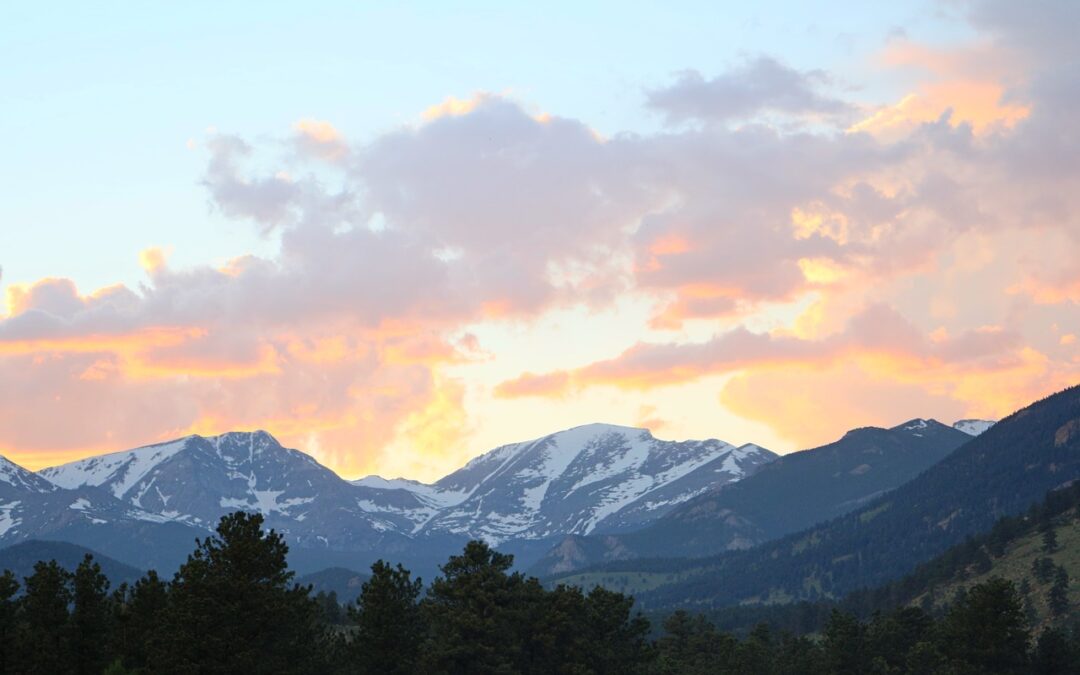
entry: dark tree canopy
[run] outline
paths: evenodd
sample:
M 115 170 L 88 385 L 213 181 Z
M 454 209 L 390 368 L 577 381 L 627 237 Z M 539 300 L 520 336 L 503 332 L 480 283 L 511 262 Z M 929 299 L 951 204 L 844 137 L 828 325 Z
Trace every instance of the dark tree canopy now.
M 98 565 L 88 555 L 72 573 L 53 562 L 39 562 L 21 586 L 10 572 L 0 576 L 0 673 L 165 673 L 317 673 L 321 675 L 384 673 L 477 673 L 599 675 L 608 673 L 654 675 L 815 675 L 856 674 L 1079 673 L 1080 637 L 1067 603 L 1068 574 L 1051 562 L 1052 589 L 1065 594 L 1059 626 L 1032 631 L 1018 587 L 1000 578 L 959 588 L 947 606 L 929 613 L 914 602 L 860 616 L 837 606 L 794 605 L 774 610 L 794 618 L 792 631 L 763 621 L 740 637 L 719 628 L 706 616 L 681 609 L 665 617 L 659 635 L 651 635 L 650 622 L 634 610 L 634 598 L 599 587 L 588 590 L 564 585 L 548 588 L 512 569 L 513 559 L 476 540 L 450 558 L 427 589 L 402 566 L 377 561 L 356 602 L 343 609 L 330 592 L 313 596 L 309 587 L 296 587 L 286 566 L 287 547 L 278 533 L 262 530 L 262 516 L 239 513 L 223 518 L 214 536 L 200 542 L 170 583 L 153 572 L 112 592 Z M 1026 583 L 1028 604 L 1038 589 Z M 763 611 L 765 618 L 784 616 Z

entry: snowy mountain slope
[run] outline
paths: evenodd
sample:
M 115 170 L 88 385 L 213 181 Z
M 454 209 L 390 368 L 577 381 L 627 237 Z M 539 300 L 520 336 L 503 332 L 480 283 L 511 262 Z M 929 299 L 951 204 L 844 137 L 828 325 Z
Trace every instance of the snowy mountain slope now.
M 397 480 L 387 483 L 397 488 L 414 491 L 417 497 L 441 508 L 415 530 L 420 534 L 444 533 L 481 538 L 496 544 L 515 539 L 533 540 L 578 533 L 622 531 L 653 521 L 681 502 L 707 490 L 740 479 L 776 457 L 773 453 L 751 444 L 738 448 L 718 440 L 672 442 L 655 439 L 648 430 L 604 424 L 589 424 L 521 443 L 503 446 L 478 457 L 429 487 Z M 355 483 L 374 488 L 381 479 L 366 479 Z
M 123 548 L 145 536 L 150 536 L 163 554 L 174 542 L 182 542 L 185 547 L 193 540 L 196 533 L 192 528 L 180 526 L 162 529 L 164 518 L 124 503 L 95 486 L 80 486 L 70 489 L 62 488 L 0 456 L 0 548 L 31 539 L 51 539 L 85 544 L 103 541 L 116 541 Z M 159 559 L 149 555 L 142 560 L 154 562 Z
M 306 547 L 344 549 L 377 547 L 415 527 L 408 514 L 426 518 L 431 508 L 407 491 L 364 488 L 349 484 L 305 453 L 282 447 L 269 433 L 258 431 L 228 433 L 213 437 L 191 436 L 167 443 L 87 459 L 42 470 L 40 474 L 62 488 L 97 486 L 125 503 L 168 520 L 187 523 L 205 529 L 213 529 L 222 515 L 239 509 L 263 513 L 268 525 L 283 533 L 292 544 Z
M 0 457 L 0 495 L 7 493 L 15 494 L 20 492 L 43 493 L 51 492 L 57 489 L 51 482 L 3 457 Z
M 914 419 L 889 429 L 868 427 L 851 430 L 837 441 L 820 447 L 784 455 L 743 480 L 704 493 L 676 506 L 657 520 L 627 533 L 566 537 L 543 556 L 532 571 L 540 575 L 563 573 L 606 561 L 642 558 L 709 556 L 726 550 L 747 548 L 847 513 L 918 475 L 971 439 L 963 433 L 933 420 Z
M 282 447 L 268 432 L 235 432 L 212 437 L 192 436 L 166 443 L 94 457 L 42 470 L 39 475 L 61 489 L 98 489 L 142 514 L 210 530 L 224 514 L 237 509 L 262 512 L 268 525 L 283 533 L 294 546 L 340 550 L 402 550 L 435 541 L 461 542 L 467 537 L 482 537 L 495 544 L 513 539 L 534 540 L 576 533 L 623 531 L 646 524 L 699 493 L 744 477 L 776 456 L 754 444 L 737 448 L 718 440 L 674 442 L 660 441 L 644 430 L 596 423 L 491 450 L 434 484 L 372 476 L 350 482 L 344 480 L 306 454 Z
M 960 420 L 953 424 L 953 428 L 963 432 L 971 436 L 978 436 L 986 431 L 996 423 L 993 421 L 974 419 L 967 419 L 965 420 Z

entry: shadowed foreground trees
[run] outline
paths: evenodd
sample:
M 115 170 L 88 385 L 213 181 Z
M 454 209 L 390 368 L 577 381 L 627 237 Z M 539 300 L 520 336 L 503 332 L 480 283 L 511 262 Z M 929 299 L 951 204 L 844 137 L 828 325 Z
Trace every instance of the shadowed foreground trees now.
M 662 635 L 651 641 L 649 622 L 633 612 L 633 598 L 599 588 L 586 592 L 574 587 L 544 588 L 537 580 L 512 571 L 512 558 L 475 541 L 441 567 L 441 574 L 426 588 L 403 567 L 377 562 L 355 605 L 336 612 L 329 597 L 313 598 L 309 588 L 295 586 L 286 565 L 287 546 L 276 532 L 263 532 L 261 516 L 238 513 L 223 518 L 214 536 L 200 542 L 170 583 L 151 573 L 110 593 L 108 582 L 89 556 L 71 573 L 53 563 L 39 562 L 22 586 L 9 572 L 0 576 L 0 672 L 9 673 L 527 673 L 797 674 L 868 673 L 1080 673 L 1080 640 L 1073 629 L 1047 629 L 1037 637 L 1029 633 L 1020 597 L 1012 583 L 998 578 L 969 588 L 936 616 L 912 606 L 880 614 L 865 622 L 835 610 L 814 637 L 777 633 L 762 623 L 741 640 L 720 630 L 701 616 L 678 610 L 664 621 Z

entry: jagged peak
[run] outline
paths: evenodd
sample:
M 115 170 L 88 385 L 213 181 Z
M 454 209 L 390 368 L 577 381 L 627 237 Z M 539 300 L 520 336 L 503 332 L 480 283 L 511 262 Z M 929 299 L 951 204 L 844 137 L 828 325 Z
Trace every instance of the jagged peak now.
M 5 457 L 0 455 L 0 483 L 5 483 L 17 487 L 21 486 L 40 492 L 52 491 L 56 487 L 40 476 Z
M 744 454 L 755 453 L 760 453 L 768 455 L 773 455 L 777 454 L 767 448 L 751 442 L 749 443 L 745 443 L 737 447 L 736 449 Z
M 250 431 L 242 430 L 231 430 L 215 435 L 201 437 L 210 440 L 225 440 L 239 438 L 249 438 L 262 440 L 264 439 L 273 443 L 280 445 L 276 438 L 268 431 L 260 429 Z

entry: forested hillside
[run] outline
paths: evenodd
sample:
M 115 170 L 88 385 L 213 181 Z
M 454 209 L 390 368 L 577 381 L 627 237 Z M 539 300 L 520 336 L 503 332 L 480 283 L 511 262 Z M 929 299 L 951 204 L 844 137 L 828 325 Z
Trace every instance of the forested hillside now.
M 1023 600 L 1014 583 L 996 577 L 973 585 L 931 614 L 916 606 L 878 614 L 865 623 L 842 611 L 832 611 L 816 639 L 758 625 L 742 640 L 720 630 L 704 618 L 680 610 L 664 618 L 661 636 L 650 640 L 650 622 L 633 611 L 634 599 L 599 587 L 585 593 L 574 586 L 545 589 L 536 579 L 510 572 L 512 559 L 475 540 L 450 559 L 427 588 L 404 568 L 377 561 L 356 602 L 343 609 L 291 582 L 285 563 L 288 548 L 279 534 L 262 531 L 262 516 L 237 513 L 223 518 L 214 537 L 202 541 L 170 583 L 151 573 L 112 592 L 98 564 L 88 556 L 71 572 L 54 562 L 39 562 L 21 584 L 9 571 L 0 576 L 0 673 L 317 673 L 321 675 L 390 673 L 665 674 L 809 675 L 843 673 L 1072 673 L 1080 655 L 1080 633 L 1054 628 L 1035 633 L 1027 627 Z
M 588 585 L 600 583 L 632 593 L 648 608 L 695 607 L 721 607 L 733 604 L 791 602 L 801 599 L 838 598 L 857 589 L 876 586 L 909 573 L 918 565 L 968 537 L 989 530 L 1000 517 L 1018 514 L 1043 498 L 1047 491 L 1080 477 L 1080 388 L 1073 387 L 1040 401 L 1009 416 L 907 484 L 848 515 L 753 549 L 700 559 L 634 561 L 614 564 L 557 579 L 562 582 Z
M 19 578 L 32 575 L 35 563 L 44 560 L 53 560 L 66 569 L 74 569 L 88 554 L 92 555 L 104 575 L 112 584 L 132 583 L 143 575 L 144 571 L 81 546 L 65 542 L 31 540 L 0 549 L 0 570 L 9 570 Z

